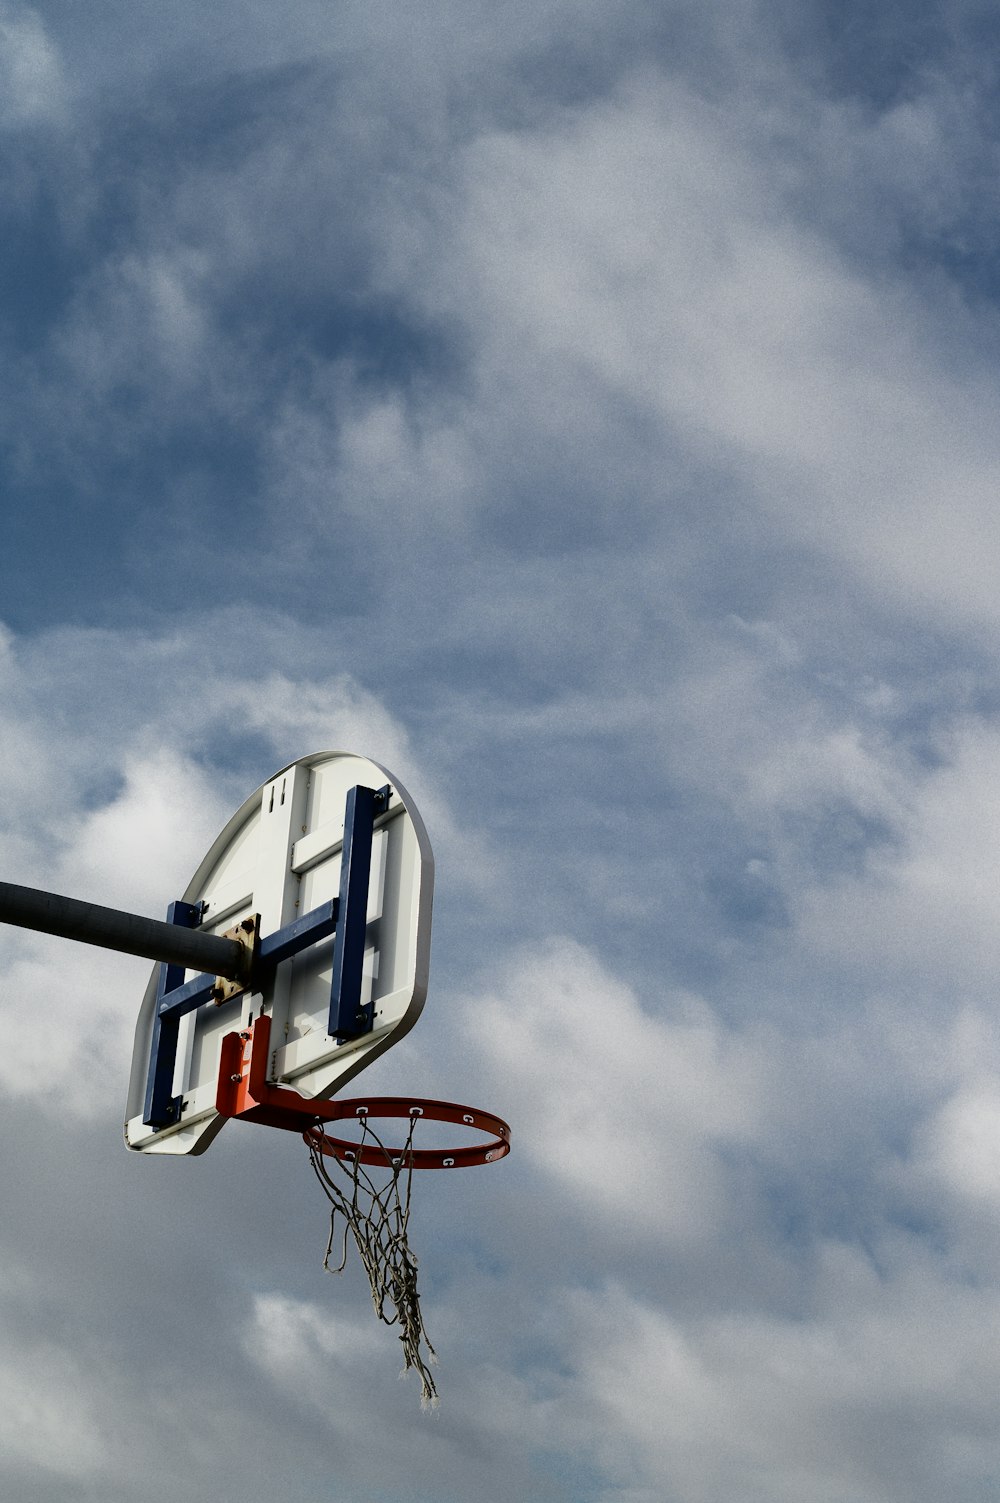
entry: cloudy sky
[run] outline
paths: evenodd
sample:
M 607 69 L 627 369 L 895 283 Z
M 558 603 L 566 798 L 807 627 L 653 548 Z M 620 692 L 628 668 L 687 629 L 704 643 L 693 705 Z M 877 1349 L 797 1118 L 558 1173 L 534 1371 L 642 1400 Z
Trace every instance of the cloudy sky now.
M 412 1232 L 443 1403 L 425 1416 L 355 1266 L 337 1281 L 322 1273 L 325 1208 L 296 1139 L 233 1123 L 201 1160 L 151 1160 L 124 1151 L 120 1126 L 145 963 L 5 929 L 1 934 L 0 1493 L 21 1503 L 159 1503 L 172 1496 L 350 1503 L 985 1503 L 1000 1488 L 1000 886 L 1000 328 L 997 28 L 985 0 L 508 0 L 222 0 L 208 8 L 185 0 L 0 0 L 0 867 L 3 877 L 162 916 L 233 809 L 277 767 L 312 750 L 346 747 L 387 764 L 417 797 L 438 859 L 431 989 L 420 1027 L 365 1078 L 369 1086 L 472 1101 L 511 1119 L 515 1153 L 497 1167 L 419 1180 Z

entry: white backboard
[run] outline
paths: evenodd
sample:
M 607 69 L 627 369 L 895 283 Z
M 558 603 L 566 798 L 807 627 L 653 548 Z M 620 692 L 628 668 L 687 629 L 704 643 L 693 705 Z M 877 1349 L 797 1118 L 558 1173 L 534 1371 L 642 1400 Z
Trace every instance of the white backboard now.
M 256 993 L 245 993 L 218 1007 L 209 1001 L 181 1019 L 172 1087 L 182 1105 L 179 1122 L 153 1129 L 142 1121 L 157 1002 L 159 966 L 155 967 L 144 997 L 137 1026 L 125 1126 L 127 1146 L 143 1152 L 189 1154 L 203 1152 L 226 1120 L 215 1109 L 221 1039 L 264 1013 L 271 1014 L 273 1048 L 268 1078 L 309 1098 L 328 1098 L 406 1033 L 418 1018 L 427 993 L 434 863 L 425 829 L 411 799 L 390 771 L 362 757 L 328 751 L 304 758 L 279 771 L 239 809 L 214 843 L 182 897 L 187 903 L 205 903 L 201 932 L 221 934 L 250 914 L 259 913 L 263 939 L 338 896 L 347 793 L 356 786 L 391 790 L 385 810 L 374 819 L 361 1002 L 373 1004 L 372 1030 L 339 1043 L 328 1031 L 334 940 L 327 939 L 282 962 Z

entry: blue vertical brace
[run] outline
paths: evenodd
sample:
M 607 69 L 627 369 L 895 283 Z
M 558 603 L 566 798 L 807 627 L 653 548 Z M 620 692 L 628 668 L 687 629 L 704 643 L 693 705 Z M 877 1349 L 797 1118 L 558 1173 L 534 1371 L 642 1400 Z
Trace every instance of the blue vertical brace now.
M 181 965 L 161 963 L 154 1012 L 143 1121 L 148 1126 L 163 1127 L 178 1121 L 182 1098 L 173 1096 L 173 1080 L 179 1034 L 180 1014 L 161 1015 L 160 1004 L 165 995 L 181 985 L 184 980 L 185 968 Z M 200 921 L 202 908 L 200 903 L 192 904 L 177 900 L 168 907 L 167 922 L 194 929 Z
M 347 791 L 338 914 L 334 949 L 328 1034 L 341 1040 L 358 1036 L 372 1030 L 374 1009 L 372 1002 L 362 1006 L 361 1000 L 374 820 L 387 809 L 391 792 L 389 784 L 377 791 L 360 785 Z

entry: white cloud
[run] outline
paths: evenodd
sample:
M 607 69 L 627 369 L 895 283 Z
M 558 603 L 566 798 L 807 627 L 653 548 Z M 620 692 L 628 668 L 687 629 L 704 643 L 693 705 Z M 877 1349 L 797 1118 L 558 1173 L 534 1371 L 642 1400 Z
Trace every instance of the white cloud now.
M 466 514 L 476 500 L 481 482 L 480 468 L 460 418 L 450 420 L 443 409 L 432 418 L 426 411 L 409 412 L 399 395 L 389 395 L 363 405 L 355 400 L 352 410 L 340 415 L 337 492 L 343 496 L 347 508 L 373 520 L 376 513 L 378 527 L 391 526 L 399 547 L 400 533 L 415 535 L 423 524 L 423 514 L 434 513 L 436 525 L 465 530 Z
M 350 1374 L 355 1367 L 384 1359 L 392 1349 L 392 1343 L 384 1340 L 381 1326 L 372 1312 L 371 1319 L 354 1319 L 326 1314 L 319 1305 L 280 1294 L 257 1295 L 243 1338 L 247 1355 L 275 1382 L 293 1394 L 309 1400 L 327 1414 L 337 1413 L 330 1401 L 330 1382 L 335 1372 Z
M 68 100 L 66 85 L 59 55 L 38 12 L 28 7 L 3 4 L 0 8 L 0 124 L 8 126 L 39 121 L 59 121 L 63 120 Z
M 816 955 L 838 954 L 904 975 L 919 975 L 922 984 L 991 995 L 988 977 L 995 975 L 1000 961 L 1000 898 L 994 876 L 995 854 L 1000 833 L 1000 799 L 996 778 L 1000 733 L 988 720 L 958 721 L 948 746 L 941 746 L 948 759 L 912 782 L 895 819 L 898 843 L 892 850 L 871 853 L 863 874 L 839 883 L 803 891 L 799 913 L 802 942 Z
M 509 966 L 500 986 L 482 996 L 465 1026 L 466 1039 L 486 1060 L 494 1097 L 519 1125 L 516 1150 L 573 1198 L 582 1197 L 593 1212 L 665 1240 L 685 1242 L 719 1231 L 727 1222 L 727 1176 L 717 1152 L 724 1145 L 752 1143 L 760 1129 L 769 1065 L 757 1042 L 728 1032 L 698 1000 L 680 995 L 651 997 L 645 1012 L 631 988 L 609 973 L 592 953 L 571 941 L 556 940 L 538 950 L 522 952 Z
M 73 394 L 62 420 L 71 424 L 74 444 L 83 444 L 87 425 L 100 424 L 102 433 L 123 387 L 146 392 L 155 408 L 154 427 L 162 424 L 166 407 L 190 401 L 192 389 L 211 390 L 216 401 L 225 408 L 232 360 L 214 327 L 205 284 L 212 268 L 208 255 L 182 244 L 143 253 L 137 250 L 105 262 L 79 287 L 67 315 L 55 331 L 53 345 L 62 380 L 49 389 L 49 400 L 62 401 L 66 394 Z M 131 438 L 122 430 L 116 442 L 124 448 L 142 441 L 137 428 Z
M 193 870 L 202 856 L 206 833 L 225 822 L 229 812 L 206 771 L 178 748 L 165 746 L 157 750 L 125 746 L 116 770 L 122 783 L 112 800 L 77 815 L 66 832 L 67 845 L 52 876 L 69 892 L 112 906 L 130 906 L 146 912 L 164 907 L 164 884 L 181 871 Z M 140 732 L 142 742 L 154 738 Z
M 108 1458 L 107 1445 L 91 1403 L 91 1379 L 73 1352 L 42 1341 L 31 1347 L 7 1340 L 0 1370 L 0 1449 L 10 1470 L 53 1475 L 69 1487 L 102 1471 Z
M 412 1373 L 400 1384 L 391 1375 L 400 1372 L 400 1351 L 395 1331 L 379 1324 L 359 1283 L 354 1290 L 364 1305 L 358 1317 L 328 1314 L 319 1303 L 273 1294 L 257 1295 L 241 1336 L 249 1371 L 257 1370 L 290 1408 L 321 1427 L 326 1449 L 335 1437 L 340 1481 L 364 1496 L 365 1489 L 387 1495 L 450 1497 L 488 1496 L 500 1503 L 514 1503 L 527 1496 L 562 1498 L 531 1464 L 529 1448 L 535 1429 L 524 1384 L 514 1375 L 494 1367 L 487 1358 L 473 1367 L 463 1361 L 461 1333 L 453 1322 L 453 1345 L 441 1360 L 441 1408 L 421 1410 L 418 1383 Z M 338 1292 L 342 1301 L 351 1295 L 347 1281 Z M 375 1442 L 370 1422 L 373 1413 L 379 1416 Z
M 760 117 L 710 105 L 674 81 L 648 73 L 612 101 L 587 104 L 538 129 L 480 136 L 465 152 L 456 197 L 459 233 L 427 244 L 419 265 L 427 307 L 461 317 L 476 333 L 478 402 L 491 416 L 496 458 L 554 419 L 562 443 L 591 445 L 575 404 L 596 389 L 607 408 L 624 402 L 657 425 L 664 450 L 679 437 L 685 449 L 730 477 L 777 530 L 850 565 L 876 594 L 890 591 L 909 608 L 996 624 L 997 530 L 992 526 L 1000 462 L 992 419 L 998 390 L 990 363 L 977 357 L 970 321 L 963 365 L 954 361 L 956 304 L 944 298 L 939 309 L 884 276 L 868 277 L 842 253 L 835 239 L 810 227 L 788 189 L 804 170 L 792 113 Z M 825 115 L 830 160 L 862 129 L 851 110 Z
M 751 1503 L 851 1503 L 911 1503 L 938 1498 L 943 1486 L 955 1497 L 975 1497 L 1000 1462 L 992 1415 L 992 1396 L 1000 1373 L 995 1349 L 1000 1312 L 995 1297 L 942 1277 L 917 1263 L 882 1278 L 863 1254 L 833 1244 L 821 1251 L 810 1308 L 789 1319 L 746 1310 L 677 1317 L 612 1285 L 599 1292 L 568 1292 L 561 1304 L 573 1371 L 545 1420 L 566 1447 L 582 1448 L 608 1477 L 607 1503 L 676 1497 L 688 1503 L 727 1503 L 735 1494 Z
M 936 1190 L 948 1200 L 956 1196 L 995 1216 L 1000 1209 L 1000 1077 L 972 1076 L 925 1123 L 919 1136 L 919 1166 L 935 1183 Z
M 707 637 L 691 669 L 679 674 L 668 704 L 653 706 L 670 766 L 690 784 L 726 801 L 748 821 L 763 821 L 775 831 L 784 817 L 820 806 L 844 806 L 893 828 L 906 816 L 914 773 L 905 746 L 894 742 L 891 731 L 892 699 L 879 705 L 877 681 L 857 682 L 847 703 L 832 703 L 825 684 L 790 670 L 788 657 L 797 651 L 793 638 L 776 639 L 774 626 L 767 621 L 745 622 L 736 618 L 713 639 Z

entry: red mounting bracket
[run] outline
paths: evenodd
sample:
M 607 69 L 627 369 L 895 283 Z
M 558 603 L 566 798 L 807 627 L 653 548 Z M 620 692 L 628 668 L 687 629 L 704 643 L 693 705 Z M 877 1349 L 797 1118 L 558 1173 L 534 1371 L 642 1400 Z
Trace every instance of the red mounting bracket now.
M 277 1086 L 267 1080 L 271 1018 L 263 1014 L 243 1031 L 226 1035 L 222 1042 L 216 1109 L 222 1116 L 242 1119 L 301 1133 L 314 1148 L 333 1157 L 381 1166 L 396 1162 L 403 1151 L 357 1140 L 334 1138 L 324 1134 L 318 1123 L 349 1119 L 420 1118 L 468 1127 L 492 1136 L 491 1141 L 449 1149 L 411 1148 L 406 1151 L 408 1164 L 415 1169 L 446 1168 L 487 1163 L 503 1158 L 510 1152 L 510 1129 L 504 1121 L 493 1114 L 452 1103 L 416 1098 L 378 1097 L 337 1101 L 303 1098 L 293 1090 Z
M 262 1015 L 244 1030 L 224 1036 L 222 1041 L 216 1107 L 221 1116 L 242 1118 L 274 1127 L 300 1132 L 319 1120 L 328 1120 L 323 1110 L 329 1103 L 304 1098 L 292 1090 L 275 1086 L 267 1081 L 271 1019 L 268 1015 Z

